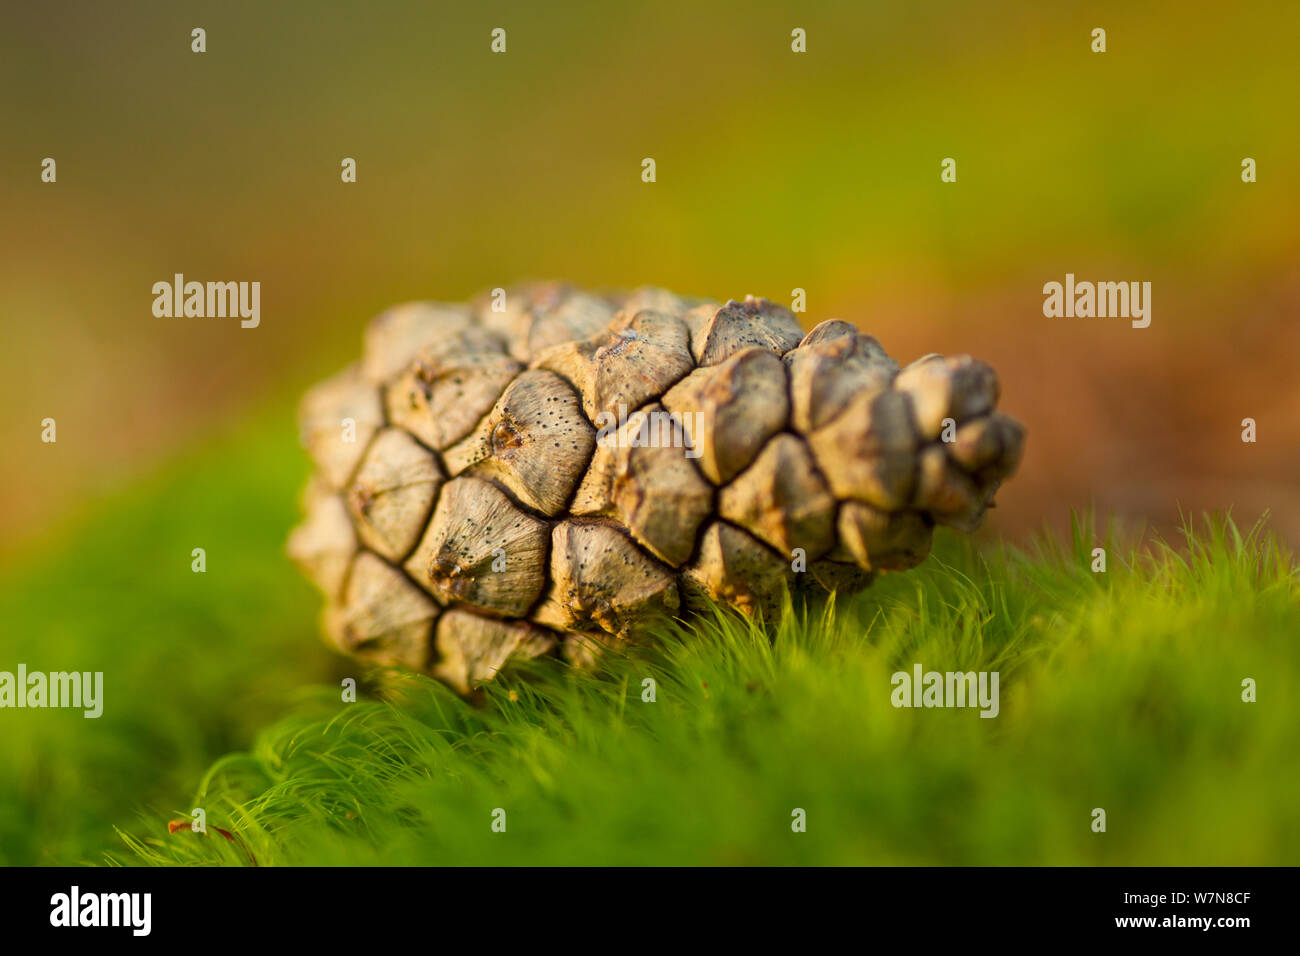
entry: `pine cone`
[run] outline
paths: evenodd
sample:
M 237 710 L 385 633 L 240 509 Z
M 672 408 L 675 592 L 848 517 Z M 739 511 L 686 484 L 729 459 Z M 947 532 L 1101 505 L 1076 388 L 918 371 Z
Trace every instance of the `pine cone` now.
M 466 693 L 510 660 L 561 651 L 574 662 L 588 662 L 609 642 L 634 640 L 648 625 L 713 600 L 772 619 L 785 592 L 858 591 L 878 572 L 911 568 L 927 556 L 935 523 L 972 531 L 1022 454 L 1023 426 L 994 409 L 1000 388 L 992 368 L 968 357 L 927 356 L 900 370 L 875 339 L 843 321 L 826 321 L 805 335 L 790 311 L 763 299 L 701 304 L 653 288 L 605 298 L 557 284 L 517 289 L 496 312 L 487 298 L 472 306 L 412 304 L 395 307 L 370 323 L 361 362 L 310 390 L 301 406 L 302 437 L 318 469 L 305 494 L 306 519 L 290 536 L 289 553 L 326 594 L 325 633 L 344 653 L 427 671 Z

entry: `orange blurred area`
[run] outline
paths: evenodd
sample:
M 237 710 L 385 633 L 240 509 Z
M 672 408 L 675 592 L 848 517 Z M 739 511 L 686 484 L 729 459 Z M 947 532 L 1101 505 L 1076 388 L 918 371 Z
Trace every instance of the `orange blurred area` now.
M 1003 408 L 1029 425 L 1026 461 L 1001 494 L 990 530 L 1018 537 L 1081 506 L 1167 528 L 1182 510 L 1227 509 L 1248 522 L 1268 508 L 1279 531 L 1300 542 L 1300 337 L 1294 322 L 1300 299 L 1300 127 L 1292 121 L 1299 6 L 1184 4 L 1177 19 L 1114 2 L 1083 11 L 1001 0 L 990 4 L 607 4 L 470 6 L 429 3 L 51 3 L 6 10 L 0 71 L 5 148 L 0 153 L 0 316 L 3 323 L 0 531 L 21 538 L 207 438 L 229 421 L 283 414 L 309 382 L 356 356 L 363 322 L 393 301 L 456 299 L 530 278 L 560 278 L 596 288 L 650 284 L 723 300 L 753 292 L 788 304 L 795 287 L 807 291 L 806 324 L 843 317 L 876 335 L 902 363 L 926 352 L 967 352 L 991 361 L 1003 379 Z M 1045 318 L 1042 286 L 1069 273 L 1095 280 L 1152 282 L 1152 326 L 1134 330 L 1123 320 Z M 261 281 L 261 326 L 242 330 L 237 320 L 155 318 L 151 286 L 179 273 L 200 281 Z M 58 444 L 40 443 L 41 420 L 57 419 Z M 340 182 L 342 158 L 357 159 L 358 182 Z M 507 52 L 490 52 L 492 28 L 507 29 Z M 1090 30 L 1107 29 L 1107 52 L 1090 51 Z M 792 28 L 807 30 L 807 53 L 791 52 Z M 1257 160 L 1258 182 L 1241 181 L 1242 158 Z M 1242 419 L 1257 421 L 1258 442 L 1241 442 Z M 44 157 L 57 160 L 57 182 L 40 181 Z M 192 28 L 206 29 L 206 53 L 191 52 Z M 940 162 L 956 159 L 957 181 L 941 182 Z M 643 158 L 656 159 L 656 182 L 641 182 Z

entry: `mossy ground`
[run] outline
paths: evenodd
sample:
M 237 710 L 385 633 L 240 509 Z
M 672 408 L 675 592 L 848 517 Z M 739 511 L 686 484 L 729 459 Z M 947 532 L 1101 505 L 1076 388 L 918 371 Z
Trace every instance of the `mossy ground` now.
M 940 532 L 931 560 L 852 599 L 791 614 L 772 636 L 723 614 L 665 634 L 658 649 L 611 660 L 599 676 L 545 661 L 491 687 L 473 704 L 424 679 L 395 673 L 364 681 L 360 701 L 344 703 L 337 685 L 353 666 L 330 656 L 314 635 L 318 600 L 281 555 L 305 466 L 278 424 L 235 434 L 71 524 L 40 555 L 7 559 L 0 609 L 9 635 L 1 668 L 103 670 L 105 716 L 90 721 L 71 711 L 6 711 L 0 746 L 0 863 L 211 863 L 582 864 L 1294 864 L 1300 861 L 1300 583 L 1291 557 L 1259 525 L 1245 533 L 1223 517 L 1196 522 L 1183 541 L 1124 543 L 1080 523 L 1072 540 L 1016 550 Z M 889 676 L 918 662 L 928 670 L 998 670 L 1002 710 L 991 720 L 972 710 L 894 709 Z M 195 807 L 206 809 L 209 835 L 166 828 Z M 1090 571 L 1092 547 L 1108 548 L 1107 573 Z M 207 549 L 207 573 L 190 571 L 192 548 Z M 1257 702 L 1242 702 L 1242 679 L 1257 681 Z M 1092 832 L 1093 808 L 1106 809 L 1106 833 Z M 806 811 L 807 832 L 791 831 L 794 808 Z M 656 681 L 655 702 L 642 701 L 645 678 Z M 505 810 L 506 832 L 491 828 L 496 809 Z

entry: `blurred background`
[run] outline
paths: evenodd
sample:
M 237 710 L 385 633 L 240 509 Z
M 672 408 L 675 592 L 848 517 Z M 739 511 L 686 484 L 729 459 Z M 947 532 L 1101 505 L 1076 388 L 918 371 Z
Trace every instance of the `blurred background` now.
M 1027 456 L 983 534 L 1018 539 L 1082 506 L 1168 532 L 1181 510 L 1227 509 L 1247 523 L 1269 508 L 1276 531 L 1300 542 L 1300 125 L 1294 121 L 1300 5 L 1095 3 L 728 3 L 140 2 L 121 4 L 52 0 L 0 12 L 0 322 L 0 442 L 7 452 L 0 480 L 0 609 L 12 658 L 46 669 L 117 664 L 116 688 L 153 688 L 129 712 L 110 706 L 95 744 L 78 716 L 43 717 L 9 738 L 0 784 L 22 794 L 0 806 L 0 860 L 66 859 L 88 851 L 114 813 L 180 787 L 284 704 L 278 688 L 330 674 L 325 652 L 310 641 L 316 602 L 279 553 L 308 464 L 296 445 L 293 406 L 304 387 L 357 356 L 363 322 L 395 301 L 456 299 L 535 277 L 608 288 L 651 284 L 718 300 L 754 293 L 788 304 L 796 286 L 807 291 L 806 326 L 833 316 L 857 322 L 903 363 L 927 352 L 967 352 L 992 362 L 1003 379 L 1002 407 L 1029 425 Z M 1044 318 L 1042 286 L 1070 272 L 1080 279 L 1152 282 L 1153 322 L 1142 331 L 1123 320 Z M 261 281 L 261 327 L 243 330 L 236 319 L 156 319 L 151 286 L 177 272 L 195 280 Z M 188 566 L 191 546 L 209 547 L 209 591 L 196 594 Z M 50 735 L 61 734 L 80 759 L 50 763 Z M 114 772 L 132 784 L 86 802 Z M 489 53 L 492 28 L 507 29 L 507 53 Z M 357 159 L 358 183 L 340 182 L 342 158 Z M 152 651 L 127 665 L 118 651 L 133 642 Z M 175 724 L 178 702 L 211 718 Z M 57 184 L 40 182 L 42 158 L 57 160 Z M 1092 28 L 1106 28 L 1108 52 L 1090 52 Z M 1239 440 L 1244 417 L 1258 421 L 1258 443 Z M 939 181 L 944 157 L 957 159 L 957 183 Z M 57 419 L 58 443 L 40 443 L 45 417 Z M 1241 182 L 1242 158 L 1257 160 L 1258 183 Z M 807 30 L 807 54 L 790 52 L 793 28 Z M 190 52 L 192 28 L 206 29 L 207 53 Z M 657 160 L 657 183 L 641 182 L 642 158 Z M 42 803 L 61 788 L 81 802 Z
M 752 293 L 788 303 L 795 286 L 807 290 L 806 325 L 834 316 L 858 322 L 903 362 L 929 351 L 968 352 L 993 362 L 1004 380 L 1004 407 L 1029 425 L 1028 459 L 1000 501 L 991 530 L 1018 535 L 1081 505 L 1166 524 L 1178 509 L 1228 508 L 1247 519 L 1270 507 L 1279 531 L 1300 537 L 1300 332 L 1295 313 L 1300 297 L 1300 126 L 1291 117 L 1300 83 L 1293 48 L 1300 12 L 1294 3 L 1142 9 L 1139 5 L 1001 3 L 565 3 L 50 3 L 8 7 L 4 15 L 0 294 L 6 346 L 0 359 L 0 438 L 9 451 L 0 489 L 0 527 L 10 541 L 42 534 L 51 520 L 238 418 L 261 412 L 357 354 L 362 322 L 392 302 L 417 298 L 454 300 L 527 278 L 560 278 L 599 288 L 652 284 L 719 299 Z M 153 317 L 151 285 L 178 272 L 195 279 L 262 281 L 262 325 Z M 1153 282 L 1153 324 L 1043 318 L 1041 286 L 1065 276 Z M 39 422 L 57 418 L 58 445 L 39 444 Z M 508 53 L 489 53 L 489 32 L 507 28 Z M 40 182 L 40 160 L 57 159 L 58 184 Z M 340 182 L 342 157 L 358 160 L 358 183 Z M 1258 420 L 1258 444 L 1240 442 L 1242 418 Z M 190 52 L 192 27 L 207 29 L 207 53 Z M 957 183 L 940 183 L 942 158 L 957 159 Z M 1107 53 L 1090 52 L 1090 30 L 1107 29 Z M 807 54 L 790 52 L 793 27 L 807 30 Z M 1240 181 L 1245 156 L 1258 161 L 1258 183 Z M 640 181 L 642 158 L 657 160 L 658 182 Z

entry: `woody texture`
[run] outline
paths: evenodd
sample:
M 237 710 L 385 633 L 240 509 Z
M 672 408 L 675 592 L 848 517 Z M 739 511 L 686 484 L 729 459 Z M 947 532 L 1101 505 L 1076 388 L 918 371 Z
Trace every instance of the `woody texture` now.
M 469 305 L 414 303 L 392 308 L 369 323 L 360 362 L 310 390 L 301 405 L 301 436 L 316 468 L 304 496 L 305 519 L 291 534 L 288 552 L 325 595 L 324 630 L 332 645 L 355 657 L 422 670 L 467 693 L 512 660 L 556 653 L 589 666 L 606 645 L 637 641 L 656 624 L 718 602 L 771 622 L 788 594 L 854 593 L 881 573 L 909 569 L 927 557 L 935 524 L 973 531 L 1020 459 L 1025 429 L 996 408 L 1000 384 L 991 366 L 967 356 L 928 355 L 901 369 L 874 338 L 845 321 L 827 320 L 806 333 L 790 311 L 762 298 L 716 304 L 646 288 L 615 297 L 547 284 L 485 297 Z

